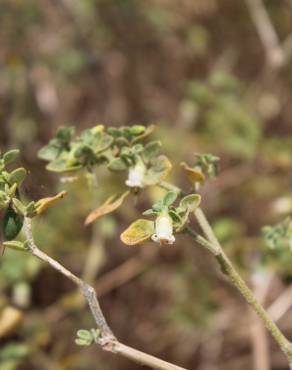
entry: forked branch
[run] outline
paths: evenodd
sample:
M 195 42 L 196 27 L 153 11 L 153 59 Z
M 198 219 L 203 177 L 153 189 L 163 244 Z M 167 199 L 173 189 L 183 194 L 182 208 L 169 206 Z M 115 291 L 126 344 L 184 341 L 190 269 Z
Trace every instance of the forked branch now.
M 24 230 L 26 238 L 28 242 L 28 248 L 30 253 L 49 265 L 77 285 L 83 295 L 87 301 L 98 330 L 99 330 L 100 334 L 97 340 L 102 349 L 120 355 L 140 364 L 145 365 L 158 370 L 187 370 L 178 366 L 177 366 L 125 345 L 118 341 L 108 325 L 102 311 L 98 300 L 94 288 L 87 284 L 81 279 L 72 273 L 58 262 L 39 249 L 34 240 L 32 231 L 31 218 L 25 218 L 24 225 Z

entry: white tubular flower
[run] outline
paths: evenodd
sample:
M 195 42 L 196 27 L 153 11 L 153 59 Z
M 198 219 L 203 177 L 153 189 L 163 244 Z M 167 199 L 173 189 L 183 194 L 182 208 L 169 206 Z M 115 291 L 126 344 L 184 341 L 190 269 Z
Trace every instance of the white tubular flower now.
M 141 161 L 134 166 L 129 169 L 128 179 L 126 180 L 125 184 L 130 187 L 135 187 L 141 188 L 144 186 L 143 182 L 146 170 L 146 168 L 143 162 Z
M 151 238 L 153 241 L 158 242 L 161 244 L 172 244 L 175 242 L 175 238 L 173 234 L 173 225 L 172 220 L 168 214 L 167 215 L 163 215 L 159 216 L 155 222 L 155 234 L 153 234 Z

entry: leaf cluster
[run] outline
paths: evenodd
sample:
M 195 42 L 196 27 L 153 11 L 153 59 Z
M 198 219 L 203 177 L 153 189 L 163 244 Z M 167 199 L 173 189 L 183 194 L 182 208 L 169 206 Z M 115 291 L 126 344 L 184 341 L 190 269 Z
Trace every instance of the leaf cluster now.
M 201 199 L 200 194 L 190 194 L 185 196 L 180 199 L 179 203 L 175 206 L 174 204 L 178 197 L 178 193 L 174 191 L 168 191 L 162 199 L 153 204 L 151 208 L 143 212 L 143 216 L 158 216 L 163 213 L 167 213 L 172 219 L 175 231 L 179 232 L 183 229 L 186 224 L 188 220 L 189 214 L 195 210 L 199 206 Z
M 105 163 L 110 171 L 124 171 L 135 164 L 141 157 L 147 165 L 154 157 L 158 156 L 160 146 L 160 142 L 151 142 L 144 146 L 140 141 L 150 135 L 154 129 L 154 125 L 147 127 L 140 125 L 117 127 L 110 127 L 106 129 L 103 125 L 99 125 L 85 130 L 78 136 L 76 136 L 74 127 L 61 127 L 57 132 L 55 137 L 45 146 L 38 152 L 39 158 L 49 162 L 47 169 L 54 172 L 70 172 L 85 169 L 91 171 L 93 167 Z

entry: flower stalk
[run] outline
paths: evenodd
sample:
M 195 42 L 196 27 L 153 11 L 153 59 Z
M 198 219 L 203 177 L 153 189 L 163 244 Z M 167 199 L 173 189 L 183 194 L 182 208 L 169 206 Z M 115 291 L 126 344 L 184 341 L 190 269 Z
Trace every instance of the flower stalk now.
M 290 368 L 292 368 L 292 344 L 284 335 L 268 314 L 264 308 L 254 295 L 247 285 L 236 270 L 232 263 L 225 253 L 215 235 L 202 210 L 199 207 L 195 212 L 195 216 L 203 231 L 207 239 L 214 248 L 210 248 L 210 244 L 208 244 L 209 248 L 207 247 L 206 243 L 201 243 L 196 237 L 196 241 L 209 250 L 215 257 L 221 268 L 221 271 L 227 276 L 230 281 L 237 289 L 247 302 L 253 308 L 264 324 L 267 329 L 274 338 L 287 358 Z

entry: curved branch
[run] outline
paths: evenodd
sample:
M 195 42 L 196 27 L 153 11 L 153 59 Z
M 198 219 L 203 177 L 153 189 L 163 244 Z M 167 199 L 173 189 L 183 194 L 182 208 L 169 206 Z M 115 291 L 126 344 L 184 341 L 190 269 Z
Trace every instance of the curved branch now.
M 100 332 L 100 336 L 97 342 L 102 348 L 102 349 L 125 357 L 133 361 L 143 365 L 146 365 L 154 369 L 161 370 L 187 370 L 178 366 L 177 366 L 125 345 L 118 341 L 108 325 L 102 311 L 94 288 L 72 273 L 58 262 L 39 249 L 35 243 L 32 231 L 31 219 L 26 217 L 24 221 L 24 230 L 26 238 L 28 242 L 28 248 L 30 253 L 48 264 L 70 280 L 76 285 L 77 285 L 83 295 L 87 301 L 96 324 Z

